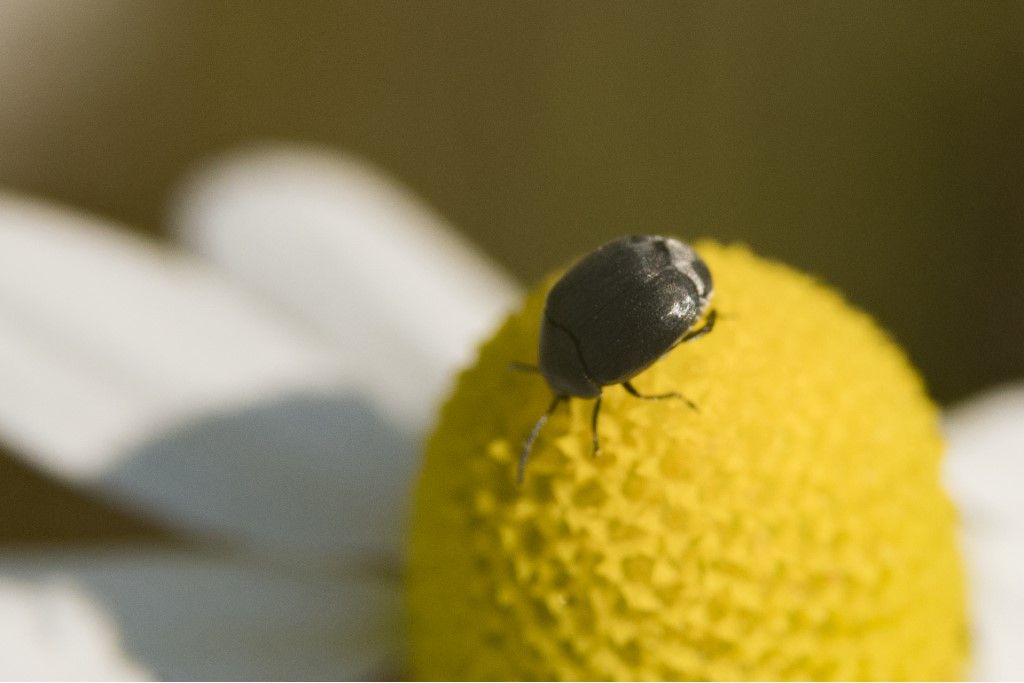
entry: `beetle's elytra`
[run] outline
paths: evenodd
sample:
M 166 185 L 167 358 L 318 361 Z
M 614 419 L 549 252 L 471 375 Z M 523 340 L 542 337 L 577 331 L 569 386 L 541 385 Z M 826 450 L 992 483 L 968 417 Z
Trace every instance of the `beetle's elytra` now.
M 538 367 L 527 367 L 541 373 L 555 394 L 549 408 L 537 421 L 522 447 L 517 478 L 521 483 L 532 445 L 549 417 L 560 404 L 572 397 L 596 398 L 592 416 L 594 453 L 600 451 L 597 425 L 603 387 L 621 383 L 630 394 L 643 399 L 685 398 L 678 394 L 642 395 L 629 381 L 681 342 L 695 339 L 712 331 L 716 317 L 715 310 L 708 310 L 713 293 L 712 277 L 706 264 L 689 245 L 675 239 L 652 235 L 633 235 L 609 242 L 579 260 L 559 279 L 547 295 L 540 334 Z M 707 312 L 703 326 L 694 328 Z

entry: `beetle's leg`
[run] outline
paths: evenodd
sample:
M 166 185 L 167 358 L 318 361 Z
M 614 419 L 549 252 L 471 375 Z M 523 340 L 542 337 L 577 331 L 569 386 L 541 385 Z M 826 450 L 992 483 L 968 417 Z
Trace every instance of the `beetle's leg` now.
M 663 394 L 651 395 L 642 394 L 633 386 L 631 382 L 627 381 L 621 384 L 630 394 L 637 398 L 647 400 L 680 399 L 687 403 L 688 406 L 694 410 L 698 410 L 698 407 L 690 400 L 678 392 L 671 392 Z
M 598 429 L 598 418 L 602 399 L 602 395 L 598 395 L 595 402 L 592 414 L 591 424 L 592 430 L 593 455 L 596 457 L 600 452 Z
M 507 367 L 511 370 L 523 372 L 537 373 L 541 372 L 539 367 L 533 364 L 525 363 L 517 361 L 510 361 Z
M 542 428 L 547 421 L 561 402 L 568 398 L 562 395 L 557 395 L 553 399 L 546 412 L 537 420 L 523 445 L 518 465 L 517 478 L 517 483 L 522 484 L 525 474 L 525 469 L 532 447 Z
M 717 317 L 717 311 L 713 308 L 708 314 L 705 324 L 701 327 L 687 333 L 681 338 L 679 343 L 681 343 L 694 340 L 706 335 L 712 331 Z

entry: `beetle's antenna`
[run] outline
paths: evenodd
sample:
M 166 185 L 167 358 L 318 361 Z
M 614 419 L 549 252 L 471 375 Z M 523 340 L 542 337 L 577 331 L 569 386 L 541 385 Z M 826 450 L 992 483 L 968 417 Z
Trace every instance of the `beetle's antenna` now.
M 539 367 L 535 365 L 517 361 L 512 361 L 508 363 L 508 368 L 515 371 L 535 373 L 539 373 L 541 372 Z
M 566 400 L 567 396 L 557 395 L 553 399 L 546 412 L 537 420 L 523 445 L 518 465 L 517 478 L 517 484 L 522 485 L 525 474 L 525 468 L 533 445 L 541 430 L 555 410 L 562 401 Z

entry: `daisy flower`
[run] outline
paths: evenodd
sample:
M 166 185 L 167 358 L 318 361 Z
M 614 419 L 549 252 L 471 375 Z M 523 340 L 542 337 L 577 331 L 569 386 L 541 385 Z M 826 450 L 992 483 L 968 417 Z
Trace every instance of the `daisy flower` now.
M 448 228 L 433 212 L 384 175 L 352 159 L 306 148 L 255 148 L 216 160 L 190 176 L 175 194 L 166 220 L 177 246 L 150 244 L 96 218 L 25 197 L 0 195 L 0 438 L 34 466 L 93 496 L 162 523 L 187 542 L 99 547 L 6 548 L 0 560 L 0 678 L 298 679 L 400 677 L 407 669 L 402 572 L 406 529 L 423 440 L 458 369 L 471 364 L 478 344 L 524 296 L 517 284 Z M 1017 494 L 1024 429 L 1024 388 L 1009 387 L 952 409 L 947 415 L 947 482 L 960 509 L 970 578 L 973 676 L 990 679 L 1024 676 L 1024 593 L 1017 578 L 1024 569 L 1024 519 Z

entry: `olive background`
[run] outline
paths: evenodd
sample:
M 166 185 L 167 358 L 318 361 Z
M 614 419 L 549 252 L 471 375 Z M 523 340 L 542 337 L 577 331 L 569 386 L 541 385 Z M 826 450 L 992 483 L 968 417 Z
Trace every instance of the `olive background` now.
M 874 315 L 907 350 L 938 400 L 948 404 L 983 388 L 1024 376 L 1024 3 L 1016 2 L 718 2 L 580 3 L 520 2 L 237 3 L 8 0 L 0 6 L 0 188 L 31 193 L 98 213 L 159 239 L 168 195 L 185 172 L 212 155 L 261 139 L 306 142 L 355 153 L 398 177 L 525 284 L 607 239 L 629 232 L 660 232 L 747 242 L 757 251 L 814 273 Z M 56 486 L 6 457 L 0 459 L 0 497 L 12 507 L 0 514 L 0 538 L 18 540 L 142 536 L 162 533 L 63 490 L 69 504 L 38 514 Z

